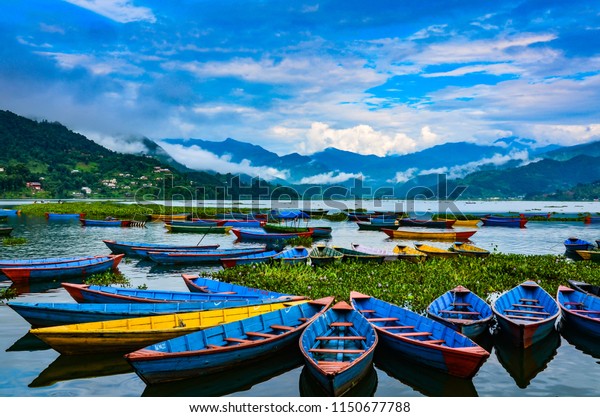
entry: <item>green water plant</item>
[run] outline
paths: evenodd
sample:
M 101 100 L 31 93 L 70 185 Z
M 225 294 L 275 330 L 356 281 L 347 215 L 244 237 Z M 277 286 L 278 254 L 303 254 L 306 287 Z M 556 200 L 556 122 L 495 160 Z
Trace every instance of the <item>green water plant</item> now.
M 3 238 L 2 243 L 5 246 L 12 246 L 19 245 L 27 243 L 27 239 L 22 237 L 7 237 Z

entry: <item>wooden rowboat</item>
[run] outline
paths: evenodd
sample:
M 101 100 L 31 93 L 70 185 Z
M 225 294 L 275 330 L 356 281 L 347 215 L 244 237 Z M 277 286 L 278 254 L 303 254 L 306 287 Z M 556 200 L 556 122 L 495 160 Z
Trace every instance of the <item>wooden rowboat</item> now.
M 491 308 L 486 302 L 468 289 L 462 286 L 458 286 L 453 289 L 443 294 L 434 300 L 427 308 L 427 313 L 429 317 L 446 325 L 472 339 L 478 336 L 488 329 L 493 316 Z
M 350 295 L 352 306 L 366 318 L 375 328 L 379 337 L 379 343 L 391 349 L 406 359 L 461 378 L 472 378 L 490 355 L 487 351 L 462 334 L 436 321 L 396 305 L 353 291 Z
M 400 255 L 394 251 L 390 251 L 385 249 L 371 247 L 359 244 L 352 243 L 351 245 L 353 249 L 358 250 L 362 252 L 374 255 L 383 256 L 385 261 L 393 261 L 398 260 Z
M 440 240 L 463 241 L 467 240 L 477 232 L 476 230 L 464 231 L 453 230 L 443 231 L 431 231 L 403 230 L 382 229 L 381 231 L 387 234 L 391 238 L 413 240 Z
M 213 234 L 227 234 L 232 228 L 232 226 L 200 225 L 186 224 L 188 225 L 180 224 L 165 224 L 165 228 L 172 233 L 190 233 Z M 188 223 L 194 223 L 193 221 Z
M 600 262 L 600 250 L 598 249 L 595 249 L 591 250 L 575 250 L 575 253 L 581 257 L 581 259 L 588 261 L 595 262 Z
M 441 220 L 430 220 L 432 219 L 425 220 L 413 218 L 400 218 L 399 221 L 400 226 L 409 227 L 417 227 L 436 228 L 440 228 L 442 229 L 447 228 L 451 228 L 455 224 L 456 220 L 451 220 L 447 219 Z
M 390 229 L 395 230 L 400 227 L 397 221 L 381 223 L 373 223 L 369 222 L 357 221 L 356 223 L 360 231 L 361 230 L 370 230 L 379 231 L 382 229 Z
M 506 227 L 525 228 L 528 221 L 528 219 L 524 217 L 501 217 L 487 216 L 489 217 L 484 217 L 480 219 L 484 226 L 495 226 Z
M 301 336 L 300 343 L 300 349 L 305 361 L 308 370 L 326 391 L 329 395 L 338 396 L 342 395 L 360 382 L 368 373 L 372 367 L 374 354 L 378 339 L 377 333 L 367 320 L 344 301 L 340 301 L 306 327 Z
M 555 299 L 536 283 L 532 281 L 526 281 L 501 295 L 492 305 L 492 309 L 496 317 L 500 330 L 500 336 L 512 342 L 515 346 L 527 348 L 546 337 L 553 331 L 556 320 L 560 314 L 560 310 Z
M 81 219 L 85 217 L 85 213 L 54 213 L 46 212 L 44 217 L 48 220 L 77 220 Z
M 342 262 L 371 262 L 382 263 L 386 257 L 383 255 L 376 255 L 352 249 L 335 246 L 332 247 L 343 254 Z
M 265 241 L 270 242 L 279 241 L 283 241 L 298 237 L 311 237 L 313 233 L 312 229 L 306 232 L 282 233 L 270 233 L 265 231 L 261 229 L 257 230 L 241 229 L 237 229 L 235 228 L 231 230 L 236 236 L 238 240 L 243 241 Z
M 129 220 L 121 220 L 117 219 L 111 220 L 101 220 L 83 219 L 79 219 L 80 223 L 85 227 L 90 227 L 88 226 L 97 227 L 95 226 L 102 227 L 145 227 L 145 222 Z
M 62 354 L 72 355 L 91 354 L 111 352 L 130 352 L 148 345 L 225 323 L 236 321 L 289 307 L 306 301 L 306 300 L 268 303 L 224 309 L 220 309 L 126 319 L 95 322 L 31 329 L 30 333 L 34 335 Z
M 62 278 L 85 277 L 90 275 L 107 271 L 111 269 L 116 269 L 124 255 L 111 255 L 101 256 L 68 262 L 53 264 L 46 264 L 4 268 L 0 270 L 5 275 L 12 281 L 17 284 L 26 284 L 34 282 L 52 280 L 58 278 Z
M 600 298 L 588 295 L 565 286 L 560 285 L 558 289 L 556 298 L 561 311 L 562 318 L 568 326 L 575 330 L 595 338 L 600 338 Z
M 311 249 L 309 254 L 312 266 L 320 266 L 332 264 L 341 262 L 344 255 L 340 252 L 330 247 L 323 245 L 318 245 Z
M 182 274 L 182 277 L 186 286 L 191 292 L 200 293 L 223 294 L 237 294 L 245 296 L 259 296 L 259 298 L 272 298 L 289 297 L 304 298 L 302 297 L 298 297 L 288 294 L 272 291 L 263 290 L 226 282 L 198 276 L 199 275 Z
M 571 288 L 589 295 L 593 295 L 600 298 L 600 286 L 591 284 L 585 282 L 574 280 L 568 280 L 567 282 Z
M 394 253 L 398 254 L 398 260 L 405 260 L 413 262 L 420 262 L 425 260 L 429 256 L 423 251 L 417 250 L 416 248 L 406 245 L 396 245 L 394 248 Z
M 193 251 L 170 251 L 166 252 L 162 251 L 149 251 L 148 256 L 151 260 L 159 264 L 195 264 L 218 263 L 223 259 L 240 257 L 241 256 L 265 252 L 265 247 L 246 247 L 248 248 L 230 249 L 222 249 Z
M 415 249 L 425 254 L 430 258 L 450 258 L 458 256 L 458 252 L 451 251 L 433 246 L 419 243 L 415 243 Z
M 447 250 L 453 251 L 463 256 L 483 257 L 487 257 L 490 253 L 489 251 L 479 247 L 469 244 L 462 242 L 456 242 Z
M 124 355 L 138 376 L 148 385 L 170 381 L 180 380 L 219 372 L 232 369 L 242 363 L 267 360 L 273 352 L 298 346 L 300 335 L 310 323 L 326 311 L 333 301 L 333 296 L 302 303 L 259 316 L 218 326 L 161 342 Z
M 217 249 L 220 245 L 216 244 L 208 245 L 179 245 L 163 244 L 139 242 L 120 241 L 110 240 L 103 240 L 106 246 L 115 254 L 123 253 L 129 256 L 140 256 L 150 250 L 171 250 L 173 251 L 186 250 L 190 251 L 195 250 L 204 250 Z
M 13 229 L 12 227 L 0 227 L 0 236 L 10 236 L 11 232 L 12 234 Z
M 228 268 L 240 265 L 256 263 L 275 262 L 279 262 L 287 264 L 297 264 L 306 263 L 309 257 L 309 253 L 307 249 L 301 246 L 281 251 L 268 251 L 260 253 L 241 256 L 234 258 L 221 259 L 221 264 L 224 268 Z

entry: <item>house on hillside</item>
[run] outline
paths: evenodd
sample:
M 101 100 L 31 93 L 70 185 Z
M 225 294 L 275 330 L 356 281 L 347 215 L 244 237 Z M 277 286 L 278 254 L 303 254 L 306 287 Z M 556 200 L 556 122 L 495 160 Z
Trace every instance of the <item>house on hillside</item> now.
M 40 182 L 26 182 L 26 187 L 32 190 L 33 191 L 42 191 L 42 186 Z

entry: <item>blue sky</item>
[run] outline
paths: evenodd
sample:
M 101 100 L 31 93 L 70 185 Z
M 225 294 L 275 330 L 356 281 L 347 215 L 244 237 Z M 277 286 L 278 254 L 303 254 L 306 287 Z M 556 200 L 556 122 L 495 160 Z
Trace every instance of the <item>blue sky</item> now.
M 600 6 L 597 1 L 422 1 L 401 0 L 363 1 L 125 0 L 0 0 L 0 108 L 28 117 L 57 121 L 111 148 L 128 150 L 120 138 L 136 134 L 157 140 L 167 138 L 237 139 L 257 144 L 280 154 L 295 152 L 310 154 L 331 146 L 359 153 L 382 155 L 409 153 L 447 142 L 467 141 L 488 144 L 499 138 L 513 135 L 535 139 L 541 146 L 551 143 L 571 145 L 600 139 Z

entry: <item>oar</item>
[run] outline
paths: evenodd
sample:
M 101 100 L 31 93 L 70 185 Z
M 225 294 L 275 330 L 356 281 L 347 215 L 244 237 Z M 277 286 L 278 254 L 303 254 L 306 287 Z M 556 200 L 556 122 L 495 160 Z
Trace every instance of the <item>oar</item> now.
M 215 225 L 212 225 L 208 228 L 210 229 L 206 232 L 204 234 L 200 240 L 197 244 L 196 246 L 200 246 L 199 245 L 202 241 L 204 238 L 212 228 Z

